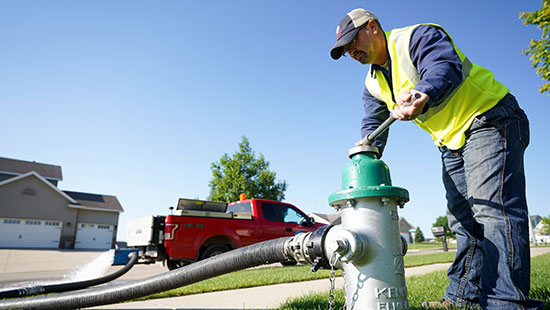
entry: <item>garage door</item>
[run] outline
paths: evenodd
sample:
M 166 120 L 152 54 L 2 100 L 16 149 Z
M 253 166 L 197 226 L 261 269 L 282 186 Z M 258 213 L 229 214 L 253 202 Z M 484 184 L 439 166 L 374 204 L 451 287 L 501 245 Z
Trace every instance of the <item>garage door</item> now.
M 58 248 L 59 246 L 62 225 L 61 221 L 38 220 L 32 219 L 24 219 L 0 218 L 0 247 L 5 248 Z
M 114 225 L 110 225 L 93 223 L 78 223 L 76 236 L 75 247 L 77 249 L 111 249 L 114 227 Z

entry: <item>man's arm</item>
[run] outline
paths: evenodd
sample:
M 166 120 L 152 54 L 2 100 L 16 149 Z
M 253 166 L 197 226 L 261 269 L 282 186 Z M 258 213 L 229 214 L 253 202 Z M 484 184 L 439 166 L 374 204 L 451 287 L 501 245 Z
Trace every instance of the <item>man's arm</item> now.
M 409 50 L 413 64 L 417 69 L 420 75 L 420 81 L 413 90 L 399 94 L 398 104 L 401 105 L 393 111 L 393 116 L 401 120 L 408 120 L 416 118 L 420 113 L 424 113 L 431 107 L 438 106 L 442 102 L 459 86 L 462 81 L 462 63 L 454 48 L 448 35 L 442 29 L 427 25 L 423 25 L 414 29 L 410 42 Z M 414 92 L 420 92 L 421 98 L 417 100 L 409 107 L 405 107 L 401 106 L 403 102 L 407 101 Z
M 421 81 L 415 87 L 415 89 L 428 95 L 429 99 L 427 104 L 430 108 L 438 105 L 445 100 L 447 96 L 453 92 L 459 85 L 462 81 L 462 63 L 454 48 L 448 35 L 441 29 L 427 25 L 423 25 L 416 28 L 412 34 L 409 48 L 413 64 L 419 72 Z
M 389 111 L 385 103 L 380 101 L 372 96 L 365 86 L 363 94 L 365 116 L 362 120 L 361 133 L 361 138 L 365 137 L 372 132 L 386 120 L 389 116 Z M 378 136 L 373 145 L 377 147 L 379 151 L 381 157 L 386 144 L 386 142 L 388 137 L 389 129 L 383 133 Z

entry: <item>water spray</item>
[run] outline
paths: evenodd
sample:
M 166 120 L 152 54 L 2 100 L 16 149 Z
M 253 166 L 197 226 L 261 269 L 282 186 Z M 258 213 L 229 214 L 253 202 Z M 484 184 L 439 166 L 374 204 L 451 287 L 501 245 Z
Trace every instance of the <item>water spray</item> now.
M 138 258 L 137 253 L 133 252 L 129 254 L 129 261 L 124 267 L 108 275 L 96 278 L 84 280 L 80 280 L 69 282 L 50 284 L 36 285 L 0 291 L 0 299 L 5 298 L 11 298 L 45 294 L 57 292 L 64 292 L 83 289 L 89 287 L 106 283 L 118 278 L 126 273 L 134 266 Z M 79 278 L 80 273 L 76 273 L 69 278 Z M 112 251 L 110 251 L 111 257 L 112 261 Z

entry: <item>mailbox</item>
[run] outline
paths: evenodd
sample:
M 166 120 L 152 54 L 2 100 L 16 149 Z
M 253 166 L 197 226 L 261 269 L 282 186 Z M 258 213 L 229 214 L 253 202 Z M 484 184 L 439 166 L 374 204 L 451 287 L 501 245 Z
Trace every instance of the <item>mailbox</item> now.
M 443 251 L 447 252 L 448 250 L 446 236 L 447 229 L 443 226 L 435 226 L 437 227 L 432 227 L 432 234 L 436 237 L 441 237 L 441 238 L 443 245 Z
M 446 228 L 443 226 L 435 226 L 437 227 L 432 227 L 432 234 L 436 237 L 441 237 L 446 235 Z

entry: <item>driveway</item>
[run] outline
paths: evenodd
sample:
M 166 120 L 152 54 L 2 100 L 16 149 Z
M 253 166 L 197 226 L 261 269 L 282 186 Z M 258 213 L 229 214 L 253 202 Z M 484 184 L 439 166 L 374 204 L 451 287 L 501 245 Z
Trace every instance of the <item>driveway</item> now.
M 0 249 L 0 289 L 5 289 L 11 287 L 20 287 L 30 284 L 48 283 L 63 280 L 80 280 L 98 277 L 115 271 L 122 266 L 110 266 L 112 261 L 113 253 L 109 251 L 52 250 L 10 249 Z M 127 281 L 140 279 L 168 271 L 169 270 L 160 263 L 148 265 L 136 265 L 127 273 L 115 281 Z

